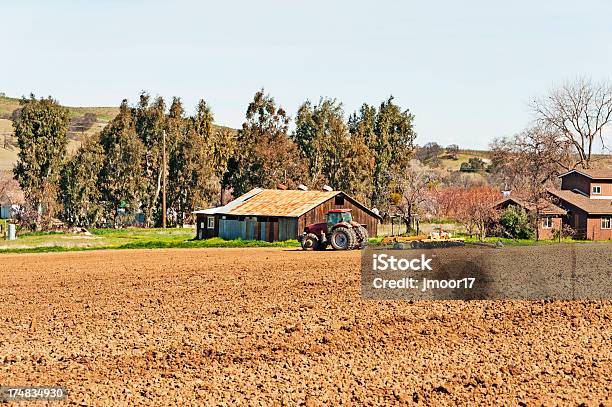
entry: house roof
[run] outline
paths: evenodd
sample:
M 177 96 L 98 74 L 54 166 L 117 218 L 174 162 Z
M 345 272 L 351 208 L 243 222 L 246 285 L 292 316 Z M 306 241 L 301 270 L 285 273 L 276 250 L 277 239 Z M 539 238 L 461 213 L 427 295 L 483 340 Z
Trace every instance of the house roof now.
M 591 179 L 603 180 L 606 179 L 612 180 L 612 169 L 574 169 L 559 175 L 561 178 L 568 175 L 573 173 L 577 173 L 582 175 Z
M 604 199 L 592 199 L 580 193 L 568 190 L 548 190 L 551 194 L 568 203 L 590 214 L 612 214 L 612 200 Z
M 196 214 L 219 214 L 243 216 L 263 216 L 286 217 L 298 217 L 339 194 L 344 194 L 340 191 L 321 191 L 285 190 L 265 189 L 255 188 L 224 206 L 216 208 L 212 208 L 193 212 Z M 356 201 L 352 197 L 347 197 L 373 216 L 380 217 L 369 209 Z
M 538 204 L 540 210 L 540 214 L 547 215 L 565 215 L 567 212 L 563 209 L 546 200 L 542 199 Z M 495 207 L 503 205 L 507 203 L 511 204 L 515 204 L 520 206 L 530 211 L 535 210 L 537 206 L 532 203 L 518 197 L 508 197 L 495 203 Z

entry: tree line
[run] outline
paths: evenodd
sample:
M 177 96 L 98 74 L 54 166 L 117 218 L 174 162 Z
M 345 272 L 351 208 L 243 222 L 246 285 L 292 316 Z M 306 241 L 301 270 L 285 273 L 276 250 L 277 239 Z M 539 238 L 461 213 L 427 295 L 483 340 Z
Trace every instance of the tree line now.
M 123 100 L 118 113 L 97 135 L 84 139 L 74 154 L 68 152 L 69 111 L 52 98 L 22 98 L 20 114 L 13 123 L 19 149 L 18 160 L 13 173 L 25 195 L 26 205 L 19 217 L 25 226 L 37 229 L 49 228 L 56 218 L 70 225 L 119 227 L 127 215 L 140 213 L 146 226 L 161 226 L 163 175 L 167 182 L 167 216 L 169 225 L 183 225 L 190 222 L 192 210 L 221 204 L 223 190 L 237 197 L 255 187 L 272 188 L 280 187 L 294 188 L 301 184 L 315 190 L 326 185 L 345 192 L 382 211 L 388 210 L 396 173 L 407 165 L 413 151 L 416 134 L 413 127 L 414 117 L 407 109 L 403 109 L 390 97 L 378 106 L 365 104 L 346 119 L 341 102 L 323 97 L 318 103 L 304 102 L 295 115 L 295 128 L 290 132 L 290 116 L 262 89 L 256 93 L 246 109 L 245 121 L 238 131 L 214 126 L 212 108 L 202 99 L 192 116 L 186 114 L 180 98 L 174 97 L 169 108 L 161 96 L 154 99 L 144 92 L 133 107 Z
M 144 92 L 135 106 L 129 106 L 127 100 L 122 101 L 117 115 L 98 135 L 85 139 L 74 154 L 68 154 L 68 110 L 51 98 L 37 99 L 33 96 L 21 100 L 21 116 L 13 123 L 19 148 L 18 161 L 13 172 L 25 195 L 26 205 L 20 217 L 27 226 L 38 229 L 48 227 L 56 217 L 71 225 L 88 226 L 120 226 L 123 214 L 143 213 L 145 225 L 152 226 L 161 224 L 162 155 L 166 150 L 167 192 L 168 214 L 171 225 L 183 225 L 196 207 L 215 199 L 233 147 L 233 137 L 229 129 L 214 129 L 212 111 L 205 101 L 200 101 L 193 116 L 186 116 L 181 100 L 175 97 L 168 108 L 162 98 L 152 99 Z
M 255 187 L 276 188 L 281 184 L 290 189 L 302 184 L 316 190 L 326 185 L 349 194 L 384 214 L 400 216 L 409 229 L 417 218 L 448 217 L 465 224 L 482 237 L 486 225 L 500 217 L 489 209 L 504 189 L 516 191 L 539 212 L 548 199 L 547 189 L 557 186 L 559 173 L 568 169 L 597 167 L 598 149 L 605 151 L 608 131 L 612 120 L 612 87 L 609 83 L 579 79 L 567 83 L 531 103 L 533 122 L 523 131 L 509 137 L 496 138 L 491 145 L 490 164 L 476 157 L 462 165 L 458 172 L 441 168 L 441 157 L 458 160 L 459 146 L 453 144 L 444 148 L 433 142 L 419 148 L 415 145 L 414 115 L 390 97 L 377 106 L 365 104 L 346 118 L 341 101 L 322 97 L 318 102 L 304 101 L 292 119 L 276 101 L 262 90 L 257 92 L 247 107 L 243 125 L 236 131 L 216 127 L 211 109 L 205 101 L 201 100 L 192 116 L 187 115 L 179 98 L 174 98 L 168 108 L 162 98 L 152 99 L 144 92 L 133 107 L 124 100 L 116 117 L 97 135 L 83 141 L 74 155 L 67 152 L 68 111 L 52 99 L 23 98 L 19 117 L 13 123 L 19 148 L 19 157 L 14 174 L 26 197 L 27 205 L 21 216 L 31 227 L 44 228 L 56 217 L 71 225 L 96 226 L 120 226 L 126 213 L 141 213 L 147 226 L 160 226 L 162 215 L 161 193 L 164 170 L 167 175 L 167 214 L 170 225 L 182 225 L 189 222 L 193 210 L 223 203 L 222 191 L 238 196 Z M 167 160 L 163 166 L 164 134 Z

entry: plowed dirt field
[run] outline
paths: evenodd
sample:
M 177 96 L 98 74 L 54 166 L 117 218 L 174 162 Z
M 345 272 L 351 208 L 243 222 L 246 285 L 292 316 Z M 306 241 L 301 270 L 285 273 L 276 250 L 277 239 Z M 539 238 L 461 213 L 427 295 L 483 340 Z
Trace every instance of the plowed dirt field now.
M 107 405 L 259 405 L 379 404 L 462 405 L 612 405 L 612 303 L 608 301 L 579 302 L 451 301 L 377 301 L 360 299 L 359 252 L 306 252 L 278 249 L 130 250 L 0 256 L 0 385 L 59 385 L 69 389 L 67 404 L 100 406 Z

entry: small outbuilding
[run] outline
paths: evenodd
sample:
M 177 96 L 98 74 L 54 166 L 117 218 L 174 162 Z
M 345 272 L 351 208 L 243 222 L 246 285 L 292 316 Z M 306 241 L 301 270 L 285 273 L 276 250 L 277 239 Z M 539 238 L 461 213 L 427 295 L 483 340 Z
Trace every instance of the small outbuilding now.
M 377 213 L 341 191 L 287 190 L 281 190 L 256 188 L 223 206 L 219 207 L 195 211 L 197 227 L 197 238 L 202 239 L 218 237 L 228 240 L 240 238 L 246 240 L 280 241 L 296 239 L 301 235 L 306 225 L 325 221 L 326 213 L 332 209 L 350 209 L 354 220 L 365 226 L 370 236 L 376 236 L 381 218 Z
M 537 212 L 538 214 L 537 225 L 538 231 L 537 235 L 539 240 L 549 240 L 554 237 L 553 232 L 554 230 L 561 231 L 563 227 L 563 218 L 566 214 L 566 211 L 550 202 L 542 199 L 537 206 L 533 203 L 517 197 L 507 197 L 495 204 L 495 208 L 502 210 L 512 205 L 518 206 L 523 208 L 529 213 L 533 214 Z

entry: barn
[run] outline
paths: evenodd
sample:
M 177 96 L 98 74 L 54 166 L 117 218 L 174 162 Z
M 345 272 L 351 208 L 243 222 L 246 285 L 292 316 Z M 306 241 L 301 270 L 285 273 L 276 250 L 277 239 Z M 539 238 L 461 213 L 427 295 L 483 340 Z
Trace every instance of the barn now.
M 379 223 L 381 219 L 377 213 L 341 191 L 285 190 L 255 188 L 234 200 L 223 206 L 201 210 L 194 212 L 197 222 L 197 239 L 204 239 L 218 237 L 228 240 L 240 238 L 246 240 L 281 241 L 295 239 L 302 233 L 306 225 L 325 221 L 325 214 L 332 209 L 351 209 L 354 220 L 364 225 L 370 236 L 376 236 Z

